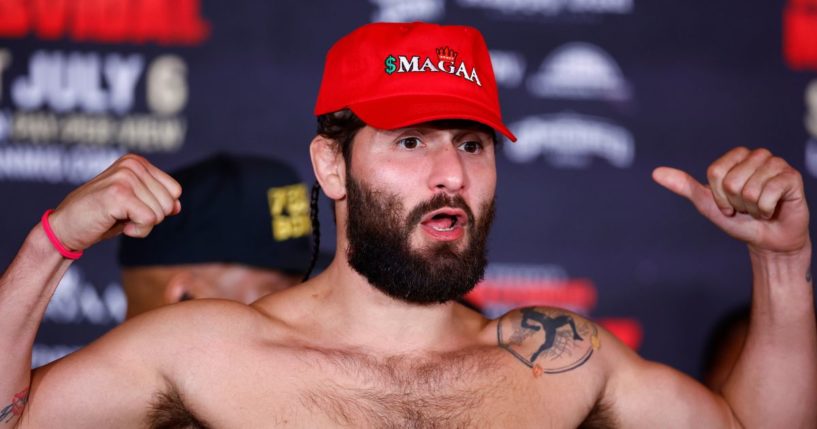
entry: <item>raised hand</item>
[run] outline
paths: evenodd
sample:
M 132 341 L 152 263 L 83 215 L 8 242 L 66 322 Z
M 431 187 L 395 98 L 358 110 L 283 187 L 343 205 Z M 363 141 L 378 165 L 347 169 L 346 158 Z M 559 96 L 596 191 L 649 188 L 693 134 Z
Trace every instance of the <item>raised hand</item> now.
M 181 186 L 170 176 L 160 170 L 138 155 L 128 154 L 116 161 L 107 169 L 69 194 L 49 217 L 49 222 L 56 235 L 65 246 L 73 250 L 84 250 L 97 242 L 115 235 L 121 232 L 129 236 L 138 237 L 145 237 L 156 224 L 160 223 L 166 216 L 178 213 L 181 208 L 179 201 Z
M 653 177 L 657 183 L 690 200 L 704 216 L 733 237 L 747 243 L 753 251 L 784 253 L 798 252 L 810 245 L 808 227 L 809 213 L 805 198 L 801 174 L 781 158 L 774 156 L 766 149 L 750 150 L 742 146 L 731 150 L 710 165 L 707 171 L 708 186 L 703 185 L 683 171 L 667 167 L 660 167 L 654 170 Z

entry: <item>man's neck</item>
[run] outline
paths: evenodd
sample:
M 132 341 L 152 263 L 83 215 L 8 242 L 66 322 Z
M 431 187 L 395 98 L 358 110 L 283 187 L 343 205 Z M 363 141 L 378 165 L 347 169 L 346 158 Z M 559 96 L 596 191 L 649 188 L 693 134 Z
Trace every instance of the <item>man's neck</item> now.
M 342 254 L 320 275 L 305 285 L 316 305 L 321 335 L 325 335 L 339 345 L 386 351 L 393 354 L 436 351 L 443 352 L 479 344 L 478 337 L 486 322 L 482 317 L 452 301 L 442 304 L 419 305 L 405 302 L 389 297 L 370 284 L 363 276 L 349 266 Z

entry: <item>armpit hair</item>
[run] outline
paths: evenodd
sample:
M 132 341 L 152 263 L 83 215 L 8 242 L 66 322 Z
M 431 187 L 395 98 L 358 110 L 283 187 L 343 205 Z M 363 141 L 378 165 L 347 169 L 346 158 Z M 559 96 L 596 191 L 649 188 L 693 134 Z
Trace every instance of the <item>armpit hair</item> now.
M 208 429 L 211 427 L 202 420 L 194 415 L 185 404 L 182 396 L 178 390 L 173 385 L 169 385 L 165 391 L 157 393 L 155 400 L 151 404 L 150 410 L 147 416 L 148 426 L 151 429 Z
M 595 404 L 583 422 L 579 425 L 578 429 L 614 429 L 619 427 L 611 406 L 609 402 L 601 398 Z

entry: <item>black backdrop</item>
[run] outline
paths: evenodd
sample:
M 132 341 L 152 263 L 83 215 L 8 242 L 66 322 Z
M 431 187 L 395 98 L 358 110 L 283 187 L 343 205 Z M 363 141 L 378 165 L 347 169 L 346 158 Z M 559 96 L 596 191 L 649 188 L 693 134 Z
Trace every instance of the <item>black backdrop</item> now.
M 485 283 L 470 297 L 494 316 L 512 306 L 533 303 L 565 306 L 597 319 L 646 356 L 696 375 L 703 341 L 715 320 L 727 310 L 750 299 L 750 275 L 747 252 L 698 215 L 689 204 L 652 183 L 649 172 L 659 164 L 680 167 L 702 179 L 708 163 L 733 146 L 768 147 L 803 171 L 808 192 L 813 192 L 817 173 L 817 1 L 740 3 L 717 1 L 703 3 L 621 0 L 489 0 L 253 1 L 167 0 L 0 0 L 0 192 L 6 207 L 0 215 L 0 262 L 4 267 L 44 210 L 57 204 L 65 194 L 128 150 L 143 154 L 162 168 L 172 169 L 220 150 L 271 155 L 290 161 L 308 181 L 312 176 L 306 149 L 316 127 L 311 113 L 321 75 L 323 56 L 333 41 L 360 25 L 375 20 L 420 20 L 477 26 L 492 49 L 505 119 L 521 141 L 505 145 L 498 159 L 498 216 L 490 242 L 490 265 Z M 69 271 L 48 311 L 35 348 L 36 366 L 78 347 L 109 329 L 125 314 L 112 241 L 94 247 Z M 325 238 L 333 234 L 325 200 L 322 213 Z M 333 240 L 323 240 L 329 252 Z

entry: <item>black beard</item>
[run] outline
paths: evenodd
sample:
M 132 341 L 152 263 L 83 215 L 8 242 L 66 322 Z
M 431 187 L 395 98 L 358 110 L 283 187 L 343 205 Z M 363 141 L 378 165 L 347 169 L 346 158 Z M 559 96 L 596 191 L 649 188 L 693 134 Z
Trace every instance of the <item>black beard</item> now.
M 348 200 L 347 236 L 348 240 L 347 259 L 351 267 L 367 279 L 369 283 L 388 296 L 410 303 L 419 304 L 442 303 L 460 298 L 470 291 L 483 277 L 486 264 L 486 241 L 495 211 L 494 199 L 482 204 L 482 216 L 475 222 L 473 213 L 461 196 L 436 195 L 429 201 L 419 204 L 404 218 L 402 205 L 396 195 L 387 194 L 365 187 L 349 175 L 346 188 Z M 461 208 L 469 218 L 466 228 L 467 244 L 464 249 L 457 251 L 456 244 L 447 242 L 413 251 L 410 246 L 410 236 L 424 215 L 443 207 Z

